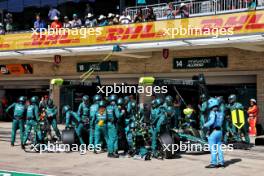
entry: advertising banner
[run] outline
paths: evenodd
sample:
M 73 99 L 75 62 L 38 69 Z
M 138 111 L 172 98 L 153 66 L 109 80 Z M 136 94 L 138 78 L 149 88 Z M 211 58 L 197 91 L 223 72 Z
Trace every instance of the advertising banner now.
M 262 33 L 264 32 L 264 10 L 259 10 L 257 11 L 252 11 L 211 16 L 195 17 L 191 18 L 167 20 L 152 22 L 130 24 L 126 25 L 118 25 L 92 28 L 66 29 L 64 28 L 56 30 L 48 28 L 40 34 L 34 31 L 26 33 L 0 35 L 0 51 L 32 49 L 69 47 L 82 46 L 103 45 L 107 44 L 130 43 L 171 40 L 186 39 L 193 39 L 200 38 L 225 36 L 240 35 Z

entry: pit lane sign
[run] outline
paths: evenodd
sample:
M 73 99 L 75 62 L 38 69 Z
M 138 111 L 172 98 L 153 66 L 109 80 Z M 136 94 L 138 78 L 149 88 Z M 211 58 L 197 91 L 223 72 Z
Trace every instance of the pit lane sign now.
M 106 61 L 104 62 L 94 62 L 78 63 L 77 66 L 77 72 L 85 72 L 91 69 L 93 69 L 98 72 L 101 71 L 118 71 L 118 62 L 116 61 Z
M 227 68 L 228 64 L 228 60 L 227 56 L 213 56 L 211 57 L 200 57 L 182 58 L 174 58 L 173 63 L 173 68 L 176 69 L 186 69 L 203 68 Z
M 232 110 L 231 113 L 232 121 L 233 125 L 239 129 L 240 129 L 244 126 L 245 122 L 245 120 L 244 111 L 239 109 L 234 109 L 236 110 Z

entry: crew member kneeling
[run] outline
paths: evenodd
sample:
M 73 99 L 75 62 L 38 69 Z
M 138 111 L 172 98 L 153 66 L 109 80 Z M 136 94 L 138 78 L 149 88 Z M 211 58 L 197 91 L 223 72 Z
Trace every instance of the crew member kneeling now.
M 211 157 L 211 164 L 205 167 L 207 168 L 211 168 L 224 167 L 224 161 L 223 152 L 221 147 L 222 143 L 222 127 L 224 116 L 224 114 L 219 111 L 219 102 L 217 98 L 210 98 L 208 101 L 208 107 L 210 111 L 209 114 L 208 123 L 207 121 L 204 125 L 204 128 L 210 128 L 210 135 L 208 138 L 208 142 L 210 147 Z M 218 158 L 218 162 L 217 160 Z

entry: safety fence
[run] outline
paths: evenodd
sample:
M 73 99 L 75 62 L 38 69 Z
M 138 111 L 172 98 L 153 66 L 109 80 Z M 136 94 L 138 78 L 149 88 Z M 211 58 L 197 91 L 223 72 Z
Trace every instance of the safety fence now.
M 249 10 L 260 9 L 264 9 L 264 0 L 208 0 L 202 1 L 186 0 L 184 1 L 171 3 L 171 5 L 167 4 L 168 3 L 163 3 L 151 5 L 140 6 L 130 7 L 126 8 L 126 9 L 128 13 L 131 17 L 133 20 L 137 12 L 137 11 L 141 9 L 143 16 L 147 14 L 149 8 L 152 8 L 157 20 L 167 19 L 167 15 L 169 10 L 173 10 L 174 11 L 181 8 L 181 6 L 185 5 L 186 6 L 189 13 L 189 16 L 199 16 L 210 15 L 226 13 L 239 12 Z M 177 19 L 181 16 L 176 16 Z

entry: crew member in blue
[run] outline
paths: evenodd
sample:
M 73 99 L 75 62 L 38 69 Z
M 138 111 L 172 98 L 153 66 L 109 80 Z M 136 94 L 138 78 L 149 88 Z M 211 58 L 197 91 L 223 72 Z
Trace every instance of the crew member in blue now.
M 210 98 L 208 101 L 208 106 L 209 112 L 208 121 L 204 124 L 204 128 L 209 128 L 210 132 L 210 134 L 208 138 L 208 142 L 210 147 L 211 157 L 211 161 L 210 165 L 206 166 L 206 168 L 210 168 L 225 167 L 224 162 L 223 152 L 221 147 L 222 143 L 222 127 L 224 118 L 224 114 L 219 110 L 219 100 L 216 98 Z

